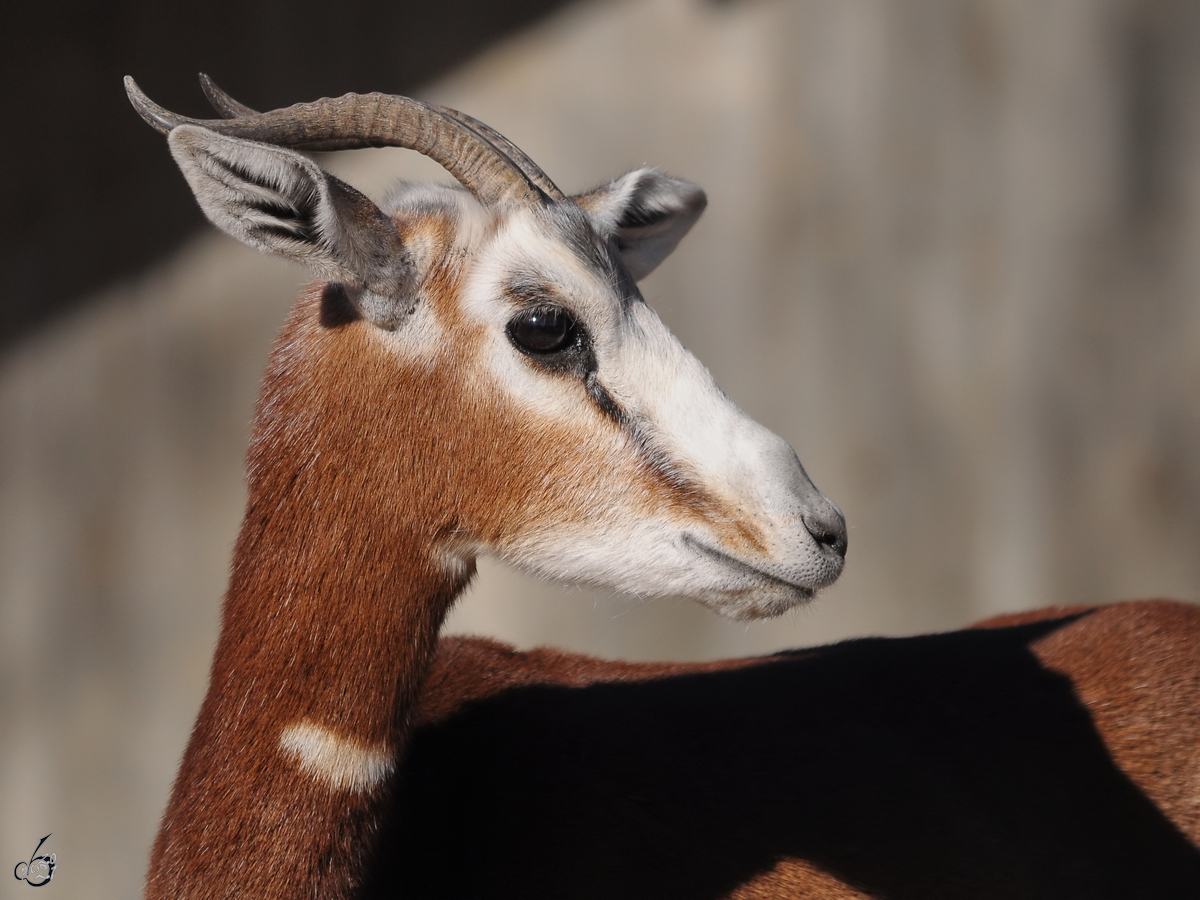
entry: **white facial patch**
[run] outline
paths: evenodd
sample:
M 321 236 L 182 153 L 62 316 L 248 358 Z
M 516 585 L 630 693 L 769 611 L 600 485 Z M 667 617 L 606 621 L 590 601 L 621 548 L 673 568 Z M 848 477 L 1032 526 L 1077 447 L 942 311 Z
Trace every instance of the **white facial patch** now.
M 331 730 L 305 720 L 285 728 L 280 737 L 280 749 L 286 755 L 296 759 L 302 771 L 334 789 L 361 793 L 378 786 L 393 772 L 395 765 L 393 755 L 385 743 L 367 747 L 354 740 L 340 737 Z
M 619 340 L 623 314 L 611 286 L 587 269 L 568 247 L 547 233 L 533 213 L 517 210 L 509 214 L 487 253 L 477 260 L 470 280 L 464 287 L 459 306 L 467 317 L 486 326 L 488 341 L 481 349 L 480 364 L 490 375 L 493 383 L 532 414 L 553 421 L 587 421 L 586 416 L 598 413 L 581 388 L 565 390 L 561 376 L 548 375 L 534 366 L 512 345 L 507 335 L 507 325 L 522 306 L 504 301 L 504 288 L 516 271 L 527 270 L 553 289 L 548 302 L 563 302 L 570 313 L 584 323 L 593 341 Z
M 638 298 L 624 295 L 629 286 L 607 270 L 601 247 L 592 260 L 585 229 L 570 240 L 571 221 L 551 221 L 541 209 L 510 209 L 492 225 L 465 270 L 457 298 L 459 314 L 483 336 L 464 372 L 514 402 L 534 430 L 540 423 L 574 432 L 574 451 L 598 472 L 626 473 L 661 464 L 699 486 L 713 514 L 700 517 L 663 478 L 632 485 L 616 477 L 598 486 L 591 472 L 563 476 L 558 496 L 573 503 L 571 524 L 548 522 L 513 523 L 504 541 L 482 548 L 524 569 L 555 580 L 603 586 L 642 596 L 690 596 L 727 615 L 745 619 L 776 614 L 806 600 L 841 573 L 843 554 L 817 541 L 805 520 L 828 521 L 831 536 L 841 526 L 841 516 L 810 482 L 788 444 L 744 413 L 721 391 L 703 365 L 679 343 L 653 311 Z M 562 305 L 587 334 L 588 378 L 624 413 L 617 429 L 580 373 L 549 370 L 516 347 L 508 329 L 516 313 L 538 302 L 543 292 L 547 304 Z M 576 482 L 589 489 L 570 494 Z
M 613 479 L 610 494 L 598 489 L 577 497 L 576 520 L 571 527 L 538 527 L 490 550 L 511 563 L 554 580 L 599 585 L 635 594 L 690 596 L 739 619 L 773 615 L 806 600 L 840 574 L 843 555 L 817 542 L 805 519 L 827 520 L 833 535 L 842 517 L 811 483 L 788 444 L 740 410 L 717 386 L 704 366 L 684 348 L 649 307 L 620 293 L 621 286 L 592 270 L 572 245 L 533 212 L 514 211 L 505 219 L 485 253 L 480 254 L 461 295 L 460 311 L 482 325 L 488 337 L 479 354 L 480 369 L 533 419 L 571 425 L 593 438 L 587 448 L 598 471 L 624 471 L 646 465 L 645 446 L 700 486 L 718 512 L 707 520 L 675 511 L 674 496 L 653 498 Z M 586 329 L 598 383 L 638 430 L 618 437 L 582 382 L 571 386 L 560 373 L 548 373 L 514 348 L 506 330 L 521 301 L 506 297 L 506 287 L 515 274 L 546 287 L 548 302 L 561 303 Z

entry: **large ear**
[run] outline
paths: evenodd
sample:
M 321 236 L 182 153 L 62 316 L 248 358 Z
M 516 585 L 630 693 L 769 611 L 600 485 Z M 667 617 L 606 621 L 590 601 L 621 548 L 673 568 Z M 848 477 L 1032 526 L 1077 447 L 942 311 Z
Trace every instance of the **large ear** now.
M 320 169 L 310 158 L 284 148 L 218 134 L 200 126 L 182 125 L 169 132 L 169 148 L 207 218 L 220 229 L 252 247 L 300 262 L 317 274 L 346 285 L 350 298 L 363 316 L 381 327 L 394 328 L 411 310 L 416 298 L 414 267 L 390 218 L 364 195 Z
M 631 172 L 606 185 L 572 199 L 588 213 L 597 231 L 613 239 L 623 260 L 635 279 L 640 280 L 652 272 L 675 248 L 703 212 L 707 202 L 704 191 L 695 184 L 671 177 L 652 168 L 642 168 Z

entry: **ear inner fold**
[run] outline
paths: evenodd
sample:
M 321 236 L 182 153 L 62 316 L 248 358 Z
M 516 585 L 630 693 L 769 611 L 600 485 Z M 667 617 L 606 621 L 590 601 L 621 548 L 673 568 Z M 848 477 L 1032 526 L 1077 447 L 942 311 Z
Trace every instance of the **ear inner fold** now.
M 598 232 L 611 238 L 634 279 L 640 280 L 650 274 L 674 249 L 702 214 L 707 202 L 704 192 L 696 185 L 649 168 L 636 170 L 586 194 L 572 199 L 587 212 Z
M 220 229 L 254 248 L 299 262 L 318 275 L 347 285 L 348 295 L 365 318 L 382 327 L 394 328 L 412 308 L 415 298 L 413 264 L 391 219 L 366 196 L 320 169 L 312 160 L 295 151 L 218 134 L 198 126 L 183 125 L 171 130 L 169 147 L 206 216 Z

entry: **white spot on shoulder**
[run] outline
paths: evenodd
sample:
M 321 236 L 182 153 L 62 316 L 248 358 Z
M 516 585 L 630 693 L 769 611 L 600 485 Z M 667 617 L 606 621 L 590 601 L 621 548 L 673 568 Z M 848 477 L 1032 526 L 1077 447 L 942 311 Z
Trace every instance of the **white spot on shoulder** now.
M 394 770 L 394 757 L 386 744 L 366 746 L 354 740 L 340 737 L 331 730 L 305 720 L 286 727 L 280 736 L 280 748 L 284 753 L 296 759 L 303 771 L 334 789 L 364 792 L 382 783 Z

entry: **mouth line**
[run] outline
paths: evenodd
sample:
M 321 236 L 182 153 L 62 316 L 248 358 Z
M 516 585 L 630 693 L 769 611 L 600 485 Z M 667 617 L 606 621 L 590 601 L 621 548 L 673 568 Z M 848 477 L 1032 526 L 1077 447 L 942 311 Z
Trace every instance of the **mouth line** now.
M 683 534 L 683 543 L 701 553 L 726 565 L 730 565 L 761 578 L 801 593 L 805 599 L 811 599 L 816 594 L 816 589 L 801 586 L 750 564 L 729 554 L 705 544 L 688 534 Z

